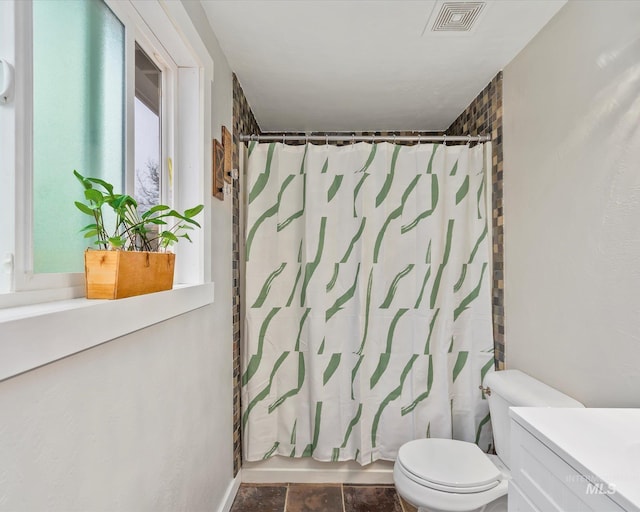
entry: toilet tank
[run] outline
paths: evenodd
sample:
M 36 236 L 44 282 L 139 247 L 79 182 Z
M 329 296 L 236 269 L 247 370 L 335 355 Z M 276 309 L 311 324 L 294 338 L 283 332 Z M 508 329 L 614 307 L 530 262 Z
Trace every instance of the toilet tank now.
M 551 387 L 518 370 L 504 370 L 490 373 L 484 379 L 484 386 L 490 388 L 490 393 L 487 397 L 489 404 L 496 453 L 505 464 L 510 467 L 509 453 L 510 449 L 510 428 L 509 407 L 544 407 L 583 408 L 583 404 Z

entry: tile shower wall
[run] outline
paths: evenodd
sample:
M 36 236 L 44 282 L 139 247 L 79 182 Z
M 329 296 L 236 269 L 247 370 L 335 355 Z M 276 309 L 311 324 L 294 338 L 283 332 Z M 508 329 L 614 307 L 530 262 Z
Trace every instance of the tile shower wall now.
M 469 134 L 473 135 L 484 134 L 491 134 L 492 140 L 492 187 L 493 267 L 492 303 L 496 368 L 504 369 L 505 356 L 504 295 L 504 276 L 503 211 L 503 156 L 502 133 L 503 129 L 502 114 L 502 72 L 499 72 L 492 80 L 451 125 L 447 130 L 447 134 Z
M 232 205 L 233 217 L 232 235 L 233 239 L 232 254 L 233 302 L 232 308 L 233 322 L 233 430 L 234 478 L 237 474 L 242 464 L 241 441 L 241 403 L 240 399 L 241 385 L 240 360 L 240 348 L 242 317 L 241 305 L 240 244 L 241 231 L 240 226 L 240 181 L 236 179 L 233 183 Z M 261 132 L 253 113 L 246 99 L 241 86 L 235 74 L 233 78 L 233 167 L 239 170 L 240 144 L 239 137 L 241 133 L 250 134 L 260 134 Z

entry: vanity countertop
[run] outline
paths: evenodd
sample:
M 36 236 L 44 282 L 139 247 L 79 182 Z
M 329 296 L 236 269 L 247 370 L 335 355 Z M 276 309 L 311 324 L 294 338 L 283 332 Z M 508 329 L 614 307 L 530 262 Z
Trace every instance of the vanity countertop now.
M 555 408 L 517 407 L 510 410 L 511 417 L 535 437 L 551 448 L 571 466 L 586 477 L 603 483 L 613 490 L 608 496 L 625 510 L 633 511 L 640 510 L 640 409 L 622 408 Z

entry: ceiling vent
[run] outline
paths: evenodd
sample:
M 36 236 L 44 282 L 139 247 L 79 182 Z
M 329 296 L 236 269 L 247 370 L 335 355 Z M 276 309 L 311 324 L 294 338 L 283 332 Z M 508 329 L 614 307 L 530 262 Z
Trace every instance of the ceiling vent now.
M 436 16 L 431 26 L 431 31 L 436 32 L 467 32 L 471 31 L 475 23 L 479 18 L 485 7 L 485 2 L 445 2 L 441 4 L 440 9 Z

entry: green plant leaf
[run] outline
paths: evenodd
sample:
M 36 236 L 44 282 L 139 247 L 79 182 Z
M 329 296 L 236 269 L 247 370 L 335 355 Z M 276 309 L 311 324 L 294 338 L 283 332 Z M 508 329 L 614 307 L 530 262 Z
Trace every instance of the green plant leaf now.
M 92 187 L 91 183 L 83 176 L 76 170 L 72 171 L 77 179 L 78 179 L 85 189 L 91 189 Z
M 165 225 L 168 223 L 159 218 L 152 218 L 146 220 L 148 223 L 158 225 Z
M 96 229 L 92 229 L 94 230 L 87 231 L 84 236 L 84 238 L 90 238 L 98 235 L 98 231 Z
M 123 241 L 122 237 L 109 237 L 108 242 L 114 247 L 122 247 L 124 244 L 124 239 Z
M 194 220 L 189 218 L 185 218 L 184 220 L 189 223 L 200 228 L 201 226 L 198 222 Z
M 198 205 L 198 206 L 185 210 L 184 215 L 185 217 L 189 218 L 193 217 L 199 213 L 203 210 L 204 206 L 203 204 Z
M 162 211 L 170 209 L 170 207 L 166 205 L 156 205 L 152 207 L 151 207 L 148 211 L 141 215 L 142 219 L 146 219 L 152 215 L 154 213 L 159 212 L 157 211 Z
M 189 242 L 193 242 L 192 241 L 188 234 L 186 233 L 183 234 L 179 236 L 182 238 L 183 238 L 187 239 Z
M 93 188 L 89 188 L 91 189 L 86 189 L 84 193 L 86 199 L 93 202 L 98 204 L 99 205 L 103 203 L 104 201 L 104 197 L 102 193 L 98 190 Z
M 80 233 L 81 232 L 88 230 L 93 230 L 93 229 L 97 230 L 98 228 L 96 224 L 94 223 L 92 223 L 80 229 Z
M 175 234 L 170 231 L 164 231 L 160 234 L 161 238 L 162 238 L 166 240 L 170 240 L 177 243 L 178 239 Z
M 191 219 L 190 219 L 179 212 L 173 209 L 171 209 L 166 215 L 177 218 L 187 221 L 191 221 Z
M 92 177 L 89 177 L 85 178 L 87 182 L 95 183 L 100 185 L 107 191 L 109 195 L 113 195 L 113 185 L 101 179 Z
M 151 207 L 150 210 L 149 209 L 148 213 L 153 213 L 157 211 L 161 211 L 168 210 L 171 208 L 169 206 L 161 204 Z
M 93 217 L 96 210 L 92 209 L 88 206 L 83 203 L 77 201 L 74 203 L 78 209 L 84 213 Z
M 127 206 L 131 206 L 137 209 L 137 203 L 134 198 L 128 195 L 123 194 L 119 194 L 114 196 L 114 198 L 110 204 L 114 209 L 118 209 L 123 208 Z

